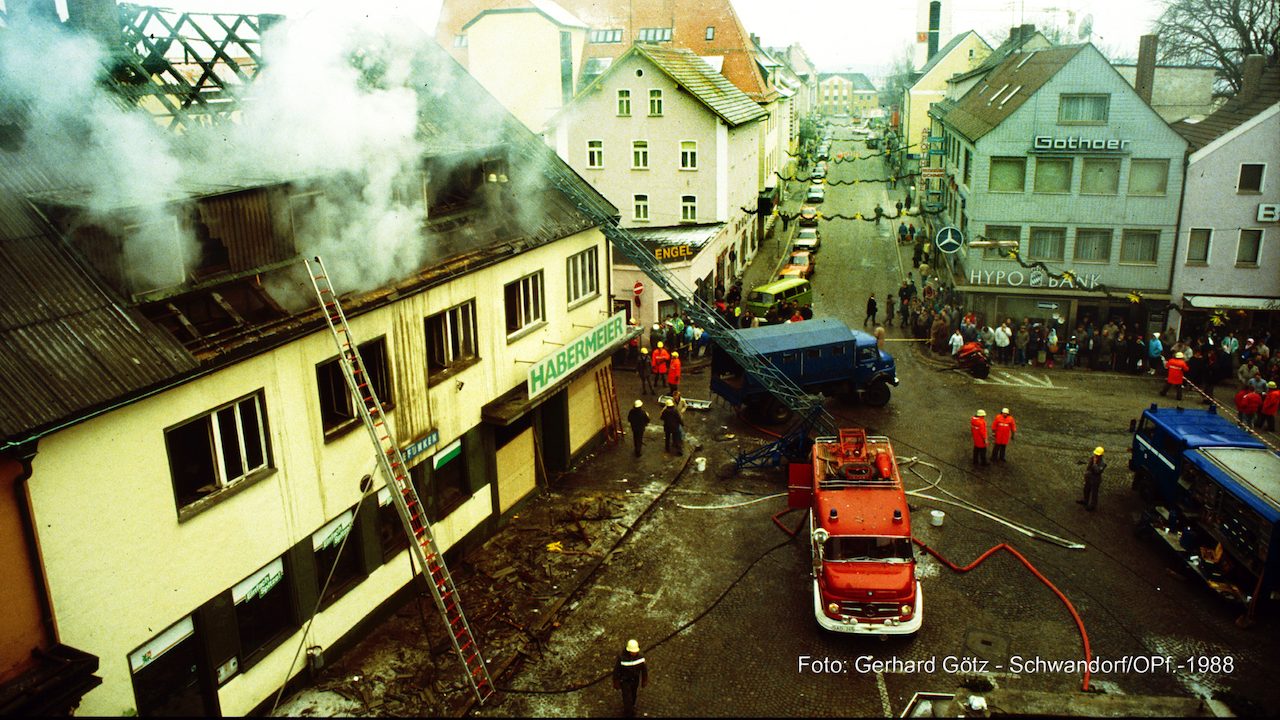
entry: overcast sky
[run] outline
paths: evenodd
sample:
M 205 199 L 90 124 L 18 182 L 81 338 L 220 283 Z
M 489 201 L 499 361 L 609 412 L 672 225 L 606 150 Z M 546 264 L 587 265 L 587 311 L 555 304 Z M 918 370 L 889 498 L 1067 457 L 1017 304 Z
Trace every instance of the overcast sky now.
M 902 49 L 915 41 L 917 0 L 804 0 L 798 3 L 781 0 L 731 0 L 743 24 L 769 46 L 785 46 L 798 41 L 821 70 L 855 69 L 873 74 L 887 66 Z M 1093 41 L 1103 49 L 1118 51 L 1121 56 L 1136 57 L 1138 37 L 1147 31 L 1160 12 L 1161 0 L 944 0 L 951 3 L 952 33 L 975 29 L 990 43 L 1016 23 L 1029 22 L 1042 26 L 1048 21 L 1066 26 L 1069 10 L 1079 24 L 1086 16 L 1093 16 Z M 392 14 L 409 18 L 432 34 L 441 0 L 353 0 L 310 0 L 136 0 L 141 4 L 152 4 L 180 9 L 245 13 L 275 12 L 294 15 L 304 8 L 331 7 L 357 7 L 369 14 Z

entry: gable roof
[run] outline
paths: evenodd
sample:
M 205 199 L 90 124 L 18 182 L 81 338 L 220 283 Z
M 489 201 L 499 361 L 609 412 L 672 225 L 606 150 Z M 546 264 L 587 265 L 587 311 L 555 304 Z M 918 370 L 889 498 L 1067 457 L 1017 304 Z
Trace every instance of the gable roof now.
M 1031 23 L 1012 28 L 1009 37 L 991 52 L 986 59 L 974 69 L 953 76 L 953 80 L 962 80 L 987 73 L 1002 63 L 1010 56 L 1017 53 L 1025 46 L 1030 43 L 1037 45 L 1053 45 Z M 1038 47 L 1034 49 L 1044 49 L 1044 47 Z
M 972 35 L 977 38 L 982 45 L 990 49 L 989 44 L 979 35 L 975 31 L 969 30 L 955 36 L 945 45 L 935 53 L 935 54 L 918 72 L 920 78 L 922 78 L 927 74 L 941 61 L 951 52 L 957 48 L 968 36 Z
M 851 83 L 854 91 L 868 91 L 875 92 L 876 88 L 866 76 L 865 74 L 853 72 L 829 72 L 825 73 L 819 73 L 819 81 L 820 83 L 834 77 L 843 78 Z
M 463 25 L 462 29 L 466 29 L 486 15 L 495 14 L 504 14 L 524 12 L 536 12 L 544 16 L 554 24 L 561 27 L 580 28 L 587 28 L 586 24 L 553 0 L 501 0 L 495 6 L 481 11 Z
M 1190 153 L 1203 148 L 1274 105 L 1280 102 L 1280 66 L 1272 66 L 1264 69 L 1254 97 L 1241 103 L 1238 96 L 1227 101 L 1223 106 L 1200 121 L 1192 123 L 1182 120 L 1172 125 L 1173 129 L 1188 141 Z
M 656 45 L 637 44 L 633 46 L 635 53 L 648 59 L 681 87 L 723 119 L 728 125 L 735 126 L 766 117 L 768 112 L 716 71 L 705 61 L 690 50 Z
M 1079 53 L 1087 45 L 1058 46 L 1011 55 L 976 86 L 951 106 L 935 103 L 934 108 L 945 115 L 946 124 L 971 141 L 976 141 L 1007 118 Z
M 644 28 L 672 28 L 670 47 L 686 48 L 701 56 L 724 56 L 722 74 L 755 102 L 766 103 L 777 97 L 777 91 L 769 85 L 756 63 L 755 45 L 741 23 L 729 0 L 705 0 L 695 3 L 676 0 L 558 0 L 559 5 L 592 29 L 622 29 L 621 43 L 588 43 L 583 47 L 582 68 L 602 65 L 602 59 L 616 59 L 625 53 Z M 443 0 L 438 17 L 436 31 L 436 41 L 466 67 L 468 48 L 454 46 L 453 40 L 473 18 L 485 10 L 508 5 L 529 5 L 532 0 Z M 715 27 L 713 39 L 706 39 L 707 27 Z

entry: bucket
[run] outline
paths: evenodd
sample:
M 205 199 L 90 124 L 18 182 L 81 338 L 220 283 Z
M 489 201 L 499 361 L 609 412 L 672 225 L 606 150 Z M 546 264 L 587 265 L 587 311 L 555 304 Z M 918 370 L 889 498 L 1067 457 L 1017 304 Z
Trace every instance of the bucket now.
M 938 527 L 942 526 L 945 518 L 945 513 L 940 510 L 932 510 L 930 514 L 930 519 L 931 525 Z
M 695 461 L 697 471 L 700 472 L 706 471 L 705 470 L 707 462 L 705 457 L 698 457 Z

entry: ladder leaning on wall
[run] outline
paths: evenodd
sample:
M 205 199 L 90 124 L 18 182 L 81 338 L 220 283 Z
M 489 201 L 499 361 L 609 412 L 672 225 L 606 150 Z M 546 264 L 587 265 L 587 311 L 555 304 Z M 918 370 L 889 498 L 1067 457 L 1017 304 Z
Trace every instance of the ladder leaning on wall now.
M 447 625 L 453 647 L 467 671 L 467 678 L 478 701 L 483 704 L 494 692 L 492 681 L 476 640 L 464 615 L 459 594 L 436 543 L 423 506 L 410 478 L 398 444 L 387 422 L 383 407 L 375 392 L 323 263 L 319 257 L 304 261 L 328 325 L 339 351 L 339 364 L 360 416 L 375 446 L 379 467 L 386 481 L 404 528 L 410 539 L 410 549 L 419 570 L 428 581 L 437 608 Z

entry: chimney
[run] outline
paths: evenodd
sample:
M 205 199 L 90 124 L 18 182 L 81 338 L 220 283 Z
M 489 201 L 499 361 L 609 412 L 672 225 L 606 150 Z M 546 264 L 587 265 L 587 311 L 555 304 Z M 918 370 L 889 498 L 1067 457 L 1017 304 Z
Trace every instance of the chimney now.
M 1258 53 L 1246 56 L 1243 65 L 1241 87 L 1235 98 L 1237 104 L 1244 105 L 1250 102 L 1256 97 L 1258 90 L 1264 65 L 1264 57 Z
M 926 61 L 932 59 L 936 54 L 939 47 L 939 43 L 941 12 L 941 4 L 940 0 L 932 0 L 929 4 L 929 21 L 927 53 Z
M 113 52 L 122 52 L 124 43 L 120 16 L 120 11 L 117 7 L 115 0 L 67 0 L 67 26 L 80 31 L 99 40 L 108 51 Z
M 1148 34 L 1140 37 L 1139 51 L 1138 55 L 1134 86 L 1138 95 L 1146 104 L 1150 105 L 1152 100 L 1152 91 L 1153 87 L 1157 45 L 1158 39 L 1155 34 Z

